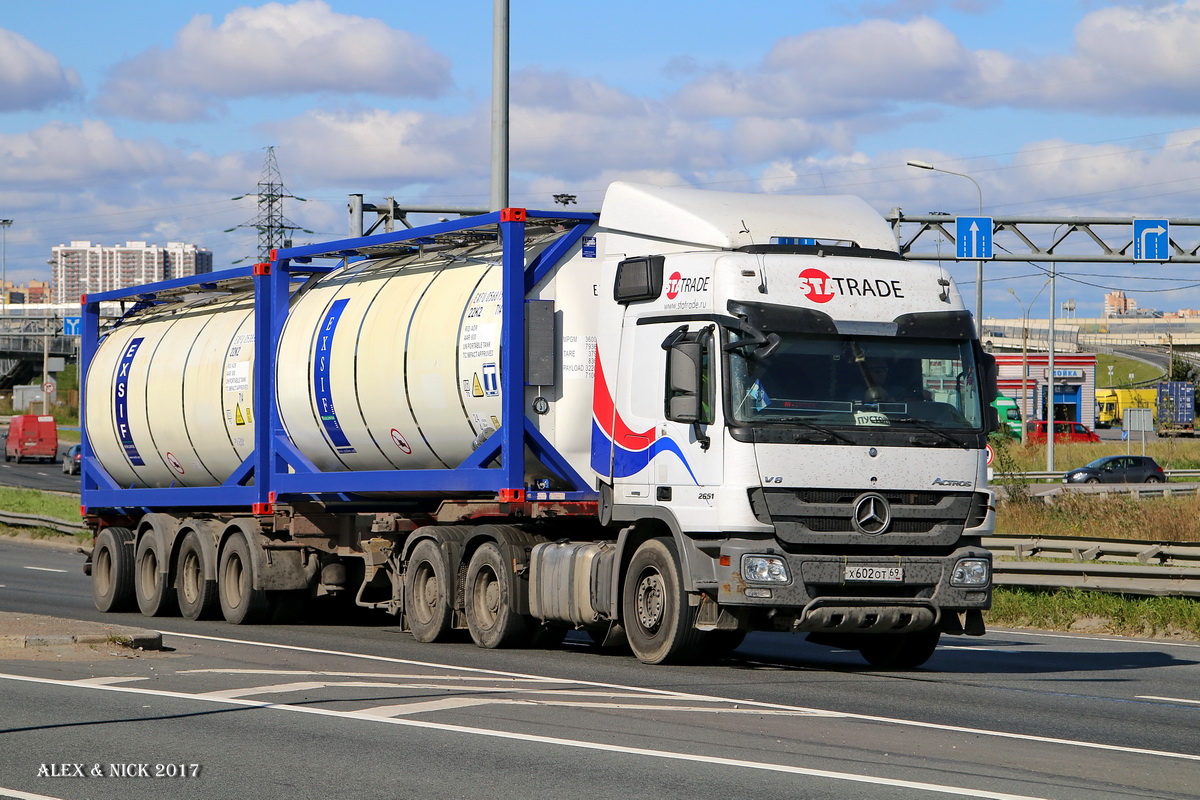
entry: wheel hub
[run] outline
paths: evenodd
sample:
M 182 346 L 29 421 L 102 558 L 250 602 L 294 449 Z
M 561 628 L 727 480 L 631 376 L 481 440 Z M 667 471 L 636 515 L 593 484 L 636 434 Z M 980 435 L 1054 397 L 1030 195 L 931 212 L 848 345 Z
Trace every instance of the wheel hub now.
M 638 585 L 637 600 L 637 615 L 642 627 L 651 632 L 656 631 L 662 622 L 664 602 L 664 595 L 662 579 L 658 573 L 654 573 L 644 576 Z

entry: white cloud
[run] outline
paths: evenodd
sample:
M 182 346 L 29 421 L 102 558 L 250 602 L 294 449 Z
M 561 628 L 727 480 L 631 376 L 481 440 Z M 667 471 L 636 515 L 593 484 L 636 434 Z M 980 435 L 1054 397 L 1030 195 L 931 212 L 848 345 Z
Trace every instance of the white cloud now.
M 803 116 L 811 121 L 888 112 L 903 103 L 942 100 L 949 89 L 968 96 L 978 93 L 978 86 L 1004 81 L 1012 68 L 1010 59 L 998 53 L 968 51 L 951 31 L 936 20 L 924 17 L 903 23 L 873 18 L 851 26 L 831 28 L 778 40 L 759 66 L 747 71 L 720 68 L 682 88 L 678 97 L 681 108 L 698 116 L 717 117 L 761 116 L 766 117 Z
M 0 29 L 0 112 L 39 109 L 53 103 L 73 97 L 79 91 L 80 79 L 75 70 L 64 68 L 54 56 L 20 35 L 9 30 Z
M 1080 111 L 1103 114 L 1133 113 L 1175 115 L 1200 111 L 1200 0 L 1174 3 L 1115 6 L 1088 13 L 1076 27 L 1073 52 L 1025 62 L 999 50 L 969 50 L 950 29 L 935 19 L 921 16 L 906 22 L 875 19 L 779 39 L 759 64 L 745 70 L 718 66 L 685 85 L 677 95 L 681 111 L 708 118 L 801 116 L 810 121 L 890 116 L 896 109 L 922 102 L 954 107 L 1003 107 Z M 926 3 L 896 4 L 892 10 L 920 10 Z
M 275 96 L 325 92 L 366 93 L 402 97 L 436 97 L 451 87 L 449 59 L 433 50 L 421 37 L 390 27 L 378 20 L 336 13 L 324 0 L 300 0 L 289 5 L 275 3 L 232 11 L 215 27 L 211 16 L 197 15 L 179 32 L 171 49 L 152 49 L 117 65 L 101 89 L 97 105 L 106 112 L 136 118 L 182 121 L 208 116 L 222 109 L 222 99 Z
M 1030 105 L 1105 113 L 1179 114 L 1200 111 L 1200 49 L 1195 45 L 1200 37 L 1200 0 L 1189 0 L 1179 3 L 1105 8 L 1085 16 L 1075 30 L 1074 54 L 1051 59 L 1035 67 L 1029 81 Z

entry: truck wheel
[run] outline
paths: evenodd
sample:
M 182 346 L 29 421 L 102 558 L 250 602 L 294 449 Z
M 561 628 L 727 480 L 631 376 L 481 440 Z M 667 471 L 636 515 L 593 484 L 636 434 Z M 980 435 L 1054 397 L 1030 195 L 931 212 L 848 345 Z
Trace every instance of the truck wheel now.
M 405 608 L 409 630 L 418 642 L 433 642 L 443 638 L 451 629 L 451 609 L 449 599 L 448 568 L 445 564 L 443 552 L 435 541 L 427 539 L 417 543 L 410 557 L 404 580 Z
M 886 669 L 910 669 L 922 665 L 933 655 L 941 635 L 939 630 L 927 630 L 912 633 L 868 635 L 860 646 L 860 652 L 866 661 L 874 667 Z
M 135 602 L 134 575 L 134 533 L 127 528 L 109 527 L 101 531 L 96 538 L 92 567 L 92 589 L 96 608 L 103 612 L 119 612 L 132 610 Z
M 514 610 L 514 578 L 511 565 L 507 569 L 502 551 L 496 543 L 488 542 L 479 547 L 470 560 L 465 579 L 465 614 L 471 637 L 478 646 L 489 649 L 514 646 L 526 643 L 530 635 L 528 621 Z
M 250 547 L 244 534 L 238 532 L 230 537 L 221 555 L 218 573 L 218 594 L 222 613 L 226 621 L 232 624 L 256 624 L 264 621 L 270 611 L 265 590 L 253 588 L 253 563 L 250 553 Z
M 176 590 L 177 600 L 182 616 L 190 620 L 211 619 L 217 617 L 219 606 L 216 581 L 204 579 L 207 567 L 206 556 L 197 531 L 189 531 L 185 536 L 179 552 L 176 571 Z
M 654 664 L 686 661 L 697 653 L 702 633 L 693 626 L 698 607 L 688 605 L 687 596 L 683 589 L 675 546 L 671 539 L 657 538 L 646 541 L 635 551 L 628 568 L 623 589 L 622 620 L 629 644 L 634 653 L 643 663 Z
M 177 612 L 175 593 L 170 591 L 169 574 L 160 571 L 160 564 L 168 564 L 168 559 L 160 552 L 161 546 L 159 540 L 151 533 L 144 534 L 136 547 L 135 566 L 135 592 L 139 608 L 144 615 L 149 617 L 170 616 Z

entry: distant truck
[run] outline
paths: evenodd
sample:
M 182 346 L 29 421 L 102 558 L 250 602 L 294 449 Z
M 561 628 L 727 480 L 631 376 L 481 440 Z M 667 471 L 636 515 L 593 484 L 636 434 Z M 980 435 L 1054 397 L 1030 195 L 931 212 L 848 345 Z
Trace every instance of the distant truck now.
M 15 459 L 19 463 L 22 459 L 29 458 L 42 459 L 52 463 L 56 460 L 58 447 L 57 426 L 55 418 L 50 415 L 23 414 L 12 416 L 5 447 L 5 462 Z
M 1192 382 L 1174 381 L 1165 381 L 1158 383 L 1156 401 L 1157 410 L 1156 433 L 1160 436 L 1195 436 L 1195 386 Z
M 1097 414 L 1096 428 L 1107 428 L 1122 425 L 1125 410 L 1132 408 L 1157 408 L 1158 392 L 1154 387 L 1143 389 L 1105 389 L 1096 391 Z
M 996 410 L 999 422 L 1002 428 L 1007 427 L 1013 438 L 1020 442 L 1023 438 L 1023 425 L 1021 411 L 1015 399 L 1000 394 L 991 404 Z

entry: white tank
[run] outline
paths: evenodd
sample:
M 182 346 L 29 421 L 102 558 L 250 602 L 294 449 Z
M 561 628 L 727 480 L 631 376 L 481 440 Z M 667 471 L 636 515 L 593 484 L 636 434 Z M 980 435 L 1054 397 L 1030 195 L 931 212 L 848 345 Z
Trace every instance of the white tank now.
M 501 424 L 500 381 L 501 270 L 498 246 L 490 242 L 471 251 L 421 257 L 406 256 L 347 264 L 294 297 L 278 345 L 275 391 L 280 417 L 293 444 L 322 471 L 444 468 L 457 466 Z M 202 486 L 222 483 L 254 449 L 253 399 L 254 313 L 250 291 L 238 295 L 167 304 L 137 314 L 104 335 L 87 375 L 85 424 L 95 455 L 118 485 L 129 487 Z M 574 412 L 590 413 L 590 374 L 571 376 Z M 588 428 L 570 432 L 572 460 L 587 465 Z M 537 423 L 553 442 L 554 409 Z M 541 391 L 551 401 L 562 399 L 562 383 Z M 552 281 L 539 288 L 540 296 L 553 298 Z M 526 251 L 530 258 L 547 244 L 547 237 Z M 593 322 L 581 319 L 584 333 Z

